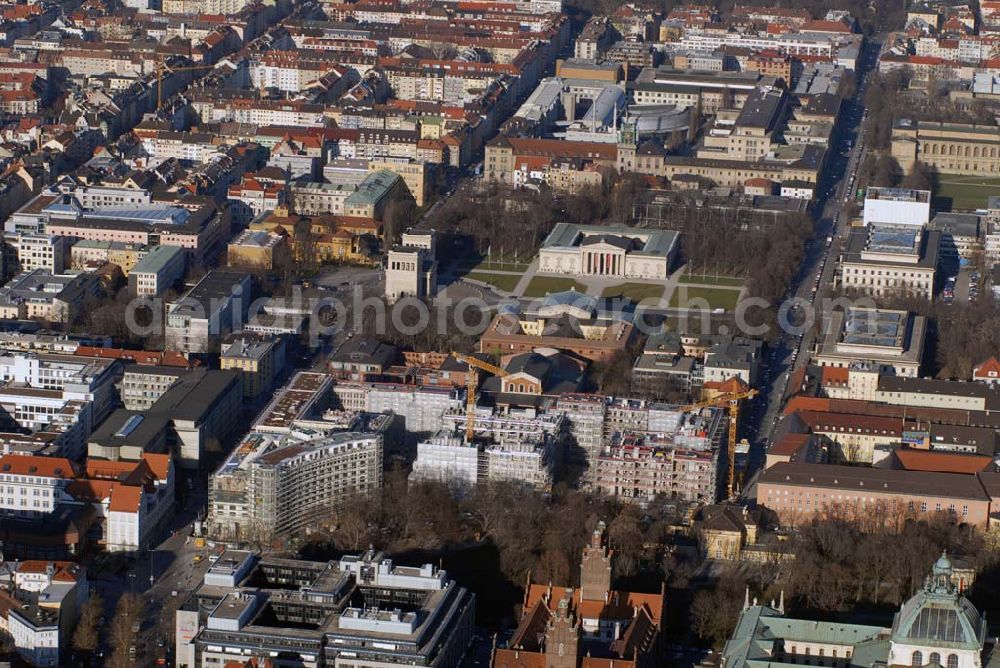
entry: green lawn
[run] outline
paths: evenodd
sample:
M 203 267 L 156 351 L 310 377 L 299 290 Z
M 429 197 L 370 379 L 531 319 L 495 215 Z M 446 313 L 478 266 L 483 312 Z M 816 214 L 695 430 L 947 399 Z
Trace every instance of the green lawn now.
M 740 287 L 744 284 L 744 279 L 724 276 L 703 275 L 689 274 L 685 273 L 679 279 L 681 283 L 692 285 L 712 285 L 725 286 Z
M 489 270 L 496 271 L 510 271 L 523 272 L 527 270 L 530 263 L 522 262 L 515 262 L 512 260 L 500 260 L 495 258 L 492 262 L 485 259 L 475 265 L 473 271 Z
M 941 174 L 935 196 L 939 200 L 936 205 L 943 206 L 949 203 L 952 209 L 962 209 L 973 210 L 979 208 L 985 208 L 988 197 L 992 195 L 1000 195 L 1000 178 L 993 178 L 970 176 Z
M 521 277 L 520 275 L 498 274 L 476 271 L 468 274 L 463 277 L 466 278 L 490 284 L 504 291 L 508 292 L 513 291 Z
M 711 309 L 721 308 L 731 310 L 735 308 L 741 291 L 734 289 L 707 287 L 689 287 L 681 285 L 674 290 L 670 300 L 670 307 L 689 308 L 693 300 L 703 300 L 707 301 Z
M 536 277 L 532 279 L 524 293 L 523 297 L 543 297 L 550 293 L 560 292 L 574 289 L 579 292 L 586 292 L 586 286 L 577 282 L 573 279 L 557 277 Z
M 630 282 L 606 288 L 602 293 L 602 298 L 609 298 L 617 296 L 623 296 L 636 303 L 649 298 L 660 299 L 663 295 L 665 286 L 661 284 L 655 284 L 633 283 Z

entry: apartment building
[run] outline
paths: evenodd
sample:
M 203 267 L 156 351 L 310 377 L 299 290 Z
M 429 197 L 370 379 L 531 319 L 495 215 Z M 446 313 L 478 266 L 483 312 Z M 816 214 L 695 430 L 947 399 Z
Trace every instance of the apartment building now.
M 250 274 L 218 270 L 213 270 L 207 274 L 193 287 L 176 301 L 167 306 L 165 336 L 165 348 L 188 353 L 204 353 L 217 350 L 220 340 L 233 331 L 237 331 L 246 320 L 252 296 Z
M 264 181 L 252 173 L 244 176 L 240 184 L 230 186 L 227 195 L 229 201 L 233 208 L 235 223 L 247 223 L 268 211 L 274 211 L 286 204 L 288 191 L 284 183 L 275 183 Z
M 591 464 L 593 468 L 588 474 L 589 486 L 596 491 L 635 503 L 649 503 L 661 495 L 696 503 L 712 503 L 718 500 L 721 492 L 719 485 L 725 477 L 719 466 L 719 452 L 701 451 L 672 448 L 659 448 L 652 444 L 647 445 L 642 437 L 628 437 L 605 449 Z
M 403 666 L 458 666 L 473 637 L 476 597 L 448 578 L 447 573 L 429 564 L 418 567 L 399 566 L 380 553 L 370 551 L 362 555 L 346 555 L 338 561 L 318 562 L 263 558 L 249 552 L 226 551 L 208 570 L 202 581 L 181 604 L 176 615 L 176 655 L 178 664 L 195 666 L 245 662 L 247 656 L 261 652 L 279 654 L 300 663 L 307 662 L 319 668 L 359 668 L 363 665 L 388 664 Z M 305 628 L 298 619 L 316 619 Z M 310 592 L 310 600 L 303 599 L 300 592 Z
M 88 460 L 80 467 L 66 458 L 8 454 L 0 457 L 0 484 L 6 492 L 0 495 L 0 515 L 11 523 L 4 541 L 5 553 L 22 554 L 45 548 L 46 542 L 33 545 L 29 536 L 22 536 L 20 541 L 16 539 L 16 524 L 33 524 L 44 527 L 49 517 L 59 514 L 62 506 L 89 507 L 93 510 L 94 524 L 88 533 L 88 540 L 96 540 L 97 547 L 110 551 L 133 551 L 144 549 L 152 533 L 173 505 L 174 489 L 173 465 L 169 455 L 146 454 L 137 462 L 114 462 Z M 65 545 L 48 548 L 65 554 L 76 548 Z
M 38 269 L 53 274 L 61 274 L 66 270 L 70 243 L 65 237 L 42 234 L 15 234 L 4 234 L 4 243 L 11 248 L 14 254 L 18 271 L 32 271 Z
M 130 292 L 134 295 L 155 297 L 162 294 L 183 279 L 186 269 L 186 254 L 183 248 L 176 246 L 161 245 L 153 248 L 133 267 L 128 276 Z
M 275 379 L 283 370 L 285 365 L 285 343 L 283 338 L 266 338 L 241 335 L 228 342 L 222 344 L 220 354 L 220 369 L 238 372 L 242 379 L 243 395 L 246 400 L 254 403 L 266 392 L 270 390 Z
M 250 76 L 253 87 L 259 89 L 274 88 L 287 93 L 300 93 L 322 81 L 329 82 L 326 86 L 335 93 L 344 91 L 352 80 L 347 69 L 338 63 L 331 55 L 321 51 L 300 49 L 294 51 L 273 49 L 263 53 L 250 64 Z
M 256 92 L 213 90 L 190 93 L 190 105 L 203 124 L 217 122 L 231 122 L 252 124 L 260 126 L 278 126 L 302 128 L 311 127 L 320 127 L 324 125 L 325 109 L 324 105 L 298 100 L 278 100 L 260 99 Z
M 85 569 L 78 564 L 68 561 L 29 560 L 20 561 L 6 560 L 0 570 L 0 635 L 9 641 L 12 651 L 30 665 L 43 668 L 65 665 L 74 629 L 81 609 L 87 597 L 89 587 Z
M 53 274 L 41 268 L 18 274 L 0 288 L 0 317 L 15 320 L 34 319 L 59 323 L 70 323 L 79 316 L 88 304 L 95 303 L 102 293 L 101 281 L 96 275 L 88 273 L 74 274 Z
M 126 242 L 112 241 L 81 240 L 74 242 L 70 250 L 70 268 L 74 270 L 83 270 L 89 267 L 98 266 L 108 263 L 118 266 L 126 277 L 132 269 L 148 252 L 148 247 L 144 245 Z

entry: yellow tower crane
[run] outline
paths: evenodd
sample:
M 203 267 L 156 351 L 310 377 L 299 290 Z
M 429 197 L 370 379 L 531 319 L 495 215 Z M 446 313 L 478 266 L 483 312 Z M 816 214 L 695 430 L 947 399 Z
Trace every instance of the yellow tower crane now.
M 685 410 L 694 410 L 705 407 L 714 407 L 727 406 L 729 410 L 729 423 L 727 449 L 728 467 L 727 490 L 727 498 L 732 498 L 734 494 L 735 472 L 735 449 L 738 441 L 737 436 L 737 430 L 739 422 L 739 411 L 741 402 L 746 399 L 750 399 L 758 395 L 758 391 L 750 387 L 739 378 L 735 377 L 726 382 L 732 387 L 732 391 L 724 391 L 713 397 L 681 407 Z
M 160 62 L 157 67 L 157 112 L 162 108 L 162 81 L 164 72 L 168 71 L 170 72 L 193 71 L 215 68 L 213 64 L 205 64 L 192 66 L 172 67 Z
M 482 370 L 501 378 L 508 376 L 508 372 L 497 366 L 474 357 L 460 353 L 452 352 L 457 361 L 466 363 L 470 368 L 467 378 L 466 386 L 467 390 L 466 419 L 466 440 L 471 443 L 474 437 L 476 396 L 476 392 L 478 385 L 478 375 L 475 370 Z

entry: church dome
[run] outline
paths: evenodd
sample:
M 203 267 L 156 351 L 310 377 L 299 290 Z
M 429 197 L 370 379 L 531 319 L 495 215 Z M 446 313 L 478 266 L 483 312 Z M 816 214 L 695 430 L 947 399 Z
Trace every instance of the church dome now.
M 953 567 L 946 554 L 942 554 L 925 583 L 924 587 L 905 603 L 895 617 L 892 632 L 892 642 L 911 645 L 974 650 L 981 648 L 985 639 L 986 623 L 971 602 L 959 593 L 953 581 Z

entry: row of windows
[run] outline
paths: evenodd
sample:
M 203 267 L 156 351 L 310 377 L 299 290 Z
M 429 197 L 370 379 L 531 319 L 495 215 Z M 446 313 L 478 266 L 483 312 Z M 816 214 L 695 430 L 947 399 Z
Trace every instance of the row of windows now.
M 911 659 L 911 666 L 918 668 L 928 664 L 924 662 L 922 653 L 918 650 L 913 652 Z M 946 664 L 942 664 L 940 654 L 936 652 L 930 653 L 928 663 L 931 665 L 941 666 Z M 958 668 L 959 660 L 957 654 L 950 654 L 947 659 L 946 668 Z

